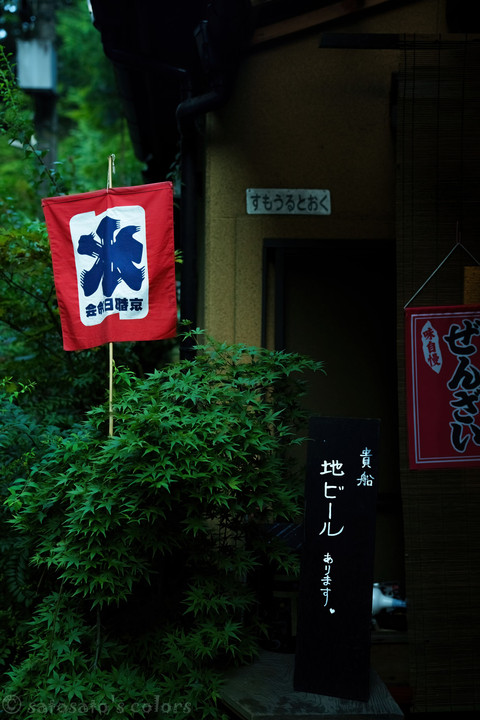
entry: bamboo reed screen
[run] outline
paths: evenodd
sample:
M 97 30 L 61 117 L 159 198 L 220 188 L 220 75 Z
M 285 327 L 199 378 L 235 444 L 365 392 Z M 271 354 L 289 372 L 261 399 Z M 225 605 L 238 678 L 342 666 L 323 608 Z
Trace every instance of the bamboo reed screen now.
M 464 265 L 476 265 L 464 248 L 476 258 L 480 257 L 480 41 L 468 37 L 448 36 L 441 38 L 406 37 L 399 76 L 396 121 L 397 143 L 397 244 L 400 405 L 401 475 L 404 512 L 410 661 L 410 676 L 414 700 L 413 712 L 474 711 L 480 707 L 480 470 L 409 471 L 407 467 L 404 370 L 404 306 L 463 304 Z M 411 299 L 430 275 L 432 279 L 410 304 Z M 454 246 L 454 252 L 439 270 L 442 261 Z

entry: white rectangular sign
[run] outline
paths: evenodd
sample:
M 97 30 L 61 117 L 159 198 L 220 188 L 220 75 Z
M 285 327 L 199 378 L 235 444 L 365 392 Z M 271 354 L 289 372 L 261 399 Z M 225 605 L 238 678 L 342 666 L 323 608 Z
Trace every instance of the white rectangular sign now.
M 293 189 L 271 188 L 246 188 L 246 204 L 247 214 L 272 214 L 295 215 L 331 215 L 330 191 L 323 189 Z

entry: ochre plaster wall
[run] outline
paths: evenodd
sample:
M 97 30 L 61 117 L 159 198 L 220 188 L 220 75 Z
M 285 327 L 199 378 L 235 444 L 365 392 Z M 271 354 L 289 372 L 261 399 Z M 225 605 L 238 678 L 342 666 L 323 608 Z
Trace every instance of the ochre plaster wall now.
M 320 49 L 321 32 L 437 34 L 446 32 L 444 0 L 419 0 L 401 5 L 387 3 L 375 10 L 350 16 L 350 21 L 336 22 L 269 45 L 255 47 L 243 62 L 231 100 L 220 112 L 208 114 L 206 125 L 204 262 L 199 305 L 201 326 L 218 340 L 256 344 L 261 343 L 262 261 L 264 238 L 311 239 L 329 248 L 342 241 L 384 241 L 394 247 L 396 238 L 395 137 L 392 129 L 390 99 L 393 75 L 401 68 L 402 51 L 384 50 Z M 359 393 L 360 380 L 348 378 L 343 397 L 339 392 L 342 383 L 332 371 L 320 391 L 322 414 L 350 414 L 382 418 L 382 435 L 386 444 L 379 490 L 384 497 L 399 496 L 399 472 L 397 450 L 398 419 L 395 399 L 387 409 L 390 396 L 381 397 L 390 380 L 383 382 L 377 369 L 396 368 L 394 350 L 389 356 L 376 357 L 376 366 L 357 368 L 358 376 L 367 378 L 371 392 Z M 246 188 L 317 188 L 331 191 L 331 216 L 246 215 Z M 397 505 L 378 512 L 375 570 L 378 579 L 393 579 L 403 572 L 402 521 Z M 308 332 L 310 319 L 302 316 L 298 324 Z M 325 359 L 321 347 L 317 359 Z M 374 255 L 364 262 L 375 262 Z
M 443 3 L 439 0 L 426 0 L 399 7 L 352 16 L 351 23 L 332 23 L 272 45 L 255 47 L 244 61 L 231 99 L 225 108 L 208 116 L 206 131 L 204 272 L 200 302 L 201 326 L 218 339 L 259 344 L 261 332 L 261 299 L 262 243 L 264 238 L 313 238 L 329 243 L 341 238 L 393 238 L 395 217 L 394 139 L 391 133 L 389 100 L 392 74 L 398 70 L 399 56 L 398 51 L 384 50 L 319 49 L 320 32 L 351 32 L 436 33 L 442 31 Z M 330 190 L 332 206 L 331 216 L 250 216 L 246 214 L 245 192 L 247 187 L 293 188 L 318 188 Z

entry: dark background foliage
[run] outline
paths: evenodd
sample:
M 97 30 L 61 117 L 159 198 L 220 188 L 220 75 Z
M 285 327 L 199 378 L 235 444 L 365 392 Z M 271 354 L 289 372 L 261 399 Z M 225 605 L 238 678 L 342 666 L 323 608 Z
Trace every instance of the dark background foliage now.
M 15 79 L 15 38 L 35 36 L 36 22 L 30 4 L 0 3 L 0 33 L 4 42 L 0 62 L 0 374 L 0 457 L 2 467 L 0 525 L 0 667 L 6 712 L 14 701 L 17 718 L 113 717 L 221 718 L 219 696 L 224 663 L 246 662 L 254 656 L 265 629 L 253 577 L 265 567 L 296 572 L 296 558 L 264 531 L 276 519 L 298 520 L 301 513 L 301 485 L 291 452 L 301 438 L 303 373 L 320 366 L 301 357 L 208 341 L 192 360 L 175 361 L 176 342 L 116 344 L 114 435 L 108 433 L 107 389 L 108 359 L 104 346 L 79 353 L 64 353 L 47 234 L 41 210 L 42 196 L 89 191 L 105 186 L 108 156 L 115 153 L 115 185 L 140 184 L 142 169 L 132 154 L 112 75 L 84 2 L 56 2 L 56 41 L 59 77 L 55 106 L 58 150 L 54 161 L 36 137 L 39 109 L 34 97 L 18 89 Z

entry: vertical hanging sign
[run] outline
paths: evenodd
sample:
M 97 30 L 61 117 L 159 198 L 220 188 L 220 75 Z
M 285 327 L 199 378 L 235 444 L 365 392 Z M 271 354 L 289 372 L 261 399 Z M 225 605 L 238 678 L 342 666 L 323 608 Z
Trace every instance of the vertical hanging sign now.
M 409 451 L 410 469 L 420 469 L 479 466 L 480 459 L 480 305 L 406 308 L 406 375 Z
M 373 568 L 380 422 L 375 419 L 312 417 L 310 421 L 305 496 L 305 518 L 299 598 L 299 611 L 294 680 L 294 690 L 368 702 L 370 689 L 370 637 L 372 610 Z

